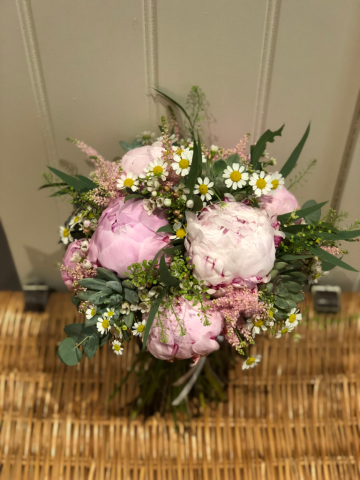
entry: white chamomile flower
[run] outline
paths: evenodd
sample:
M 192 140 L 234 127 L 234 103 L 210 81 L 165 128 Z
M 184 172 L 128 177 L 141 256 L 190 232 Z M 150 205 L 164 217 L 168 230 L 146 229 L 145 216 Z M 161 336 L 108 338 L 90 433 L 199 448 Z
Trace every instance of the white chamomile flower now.
M 189 174 L 190 168 L 192 161 L 193 155 L 193 151 L 187 148 L 186 149 L 176 148 L 174 146 L 175 153 L 173 157 L 174 162 L 171 165 L 177 175 L 185 176 Z
M 261 360 L 261 355 L 256 355 L 256 357 L 251 357 L 247 358 L 247 360 L 243 362 L 242 369 L 243 370 L 253 368 L 259 364 Z
M 279 189 L 282 189 L 284 185 L 285 181 L 282 175 L 278 172 L 274 172 L 271 176 L 271 182 L 272 186 L 271 189 L 272 193 Z
M 208 177 L 205 177 L 203 181 L 200 177 L 198 179 L 197 177 L 198 184 L 195 184 L 194 194 L 200 194 L 202 200 L 210 201 L 214 193 L 212 189 L 211 191 L 211 187 L 213 187 L 214 183 L 210 181 Z
M 227 166 L 222 176 L 226 179 L 225 182 L 227 188 L 231 188 L 235 190 L 244 186 L 245 186 L 246 182 L 249 178 L 249 174 L 245 171 L 245 167 L 239 164 L 235 163 L 231 166 Z
M 267 174 L 263 171 L 259 173 L 253 173 L 250 179 L 249 185 L 253 186 L 254 194 L 259 197 L 262 195 L 265 195 L 269 193 L 272 189 L 272 185 L 271 181 L 272 179 L 271 175 Z
M 117 187 L 119 190 L 127 187 L 131 189 L 131 190 L 135 192 L 138 188 L 139 181 L 138 180 L 138 176 L 132 173 L 133 172 L 129 172 L 126 174 L 122 174 L 120 178 L 117 182 Z
M 210 150 L 212 152 L 216 153 L 218 151 L 219 147 L 215 145 L 211 145 Z
M 146 326 L 146 320 L 141 321 L 143 322 L 134 323 L 132 328 L 132 332 L 134 336 L 137 336 L 142 337 Z
M 293 308 L 290 312 L 290 314 L 286 321 L 286 326 L 291 326 L 289 327 L 295 328 L 298 324 L 299 321 L 302 320 L 302 316 L 296 308 Z
M 60 226 L 59 230 L 60 234 L 61 240 L 66 246 L 68 243 L 73 241 L 73 237 L 71 235 L 70 230 L 68 227 L 64 226 Z
M 175 224 L 174 224 L 173 228 L 175 233 L 175 235 L 171 236 L 170 239 L 181 239 L 185 237 L 186 235 L 186 231 L 183 225 L 179 222 Z
M 274 321 L 274 315 L 278 310 L 275 308 L 274 308 L 273 304 L 270 304 L 269 306 L 270 308 L 268 312 L 268 318 L 266 322 L 266 325 L 269 326 L 274 326 L 275 322 Z
M 72 228 L 79 223 L 80 223 L 83 218 L 83 214 L 81 213 L 78 214 L 72 217 L 69 223 L 69 224 L 70 229 L 74 229 Z
M 110 326 L 110 321 L 107 317 L 103 317 L 99 319 L 97 323 L 97 330 L 102 334 L 106 333 L 109 330 Z
M 109 320 L 112 319 L 112 318 L 115 314 L 116 313 L 114 309 L 110 308 L 107 308 L 107 311 L 103 313 L 103 316 L 109 319 Z
M 262 330 L 266 332 L 267 328 L 263 319 L 259 317 L 255 316 L 252 318 L 247 320 L 247 326 L 248 330 L 252 332 L 252 337 L 255 338 L 256 334 L 260 334 Z
M 94 305 L 90 306 L 89 307 L 86 311 L 86 319 L 88 319 L 88 320 L 92 318 L 96 315 L 97 311 L 97 307 Z
M 294 326 L 292 325 L 289 326 L 285 325 L 286 326 L 281 329 L 283 330 L 279 330 L 276 335 L 276 338 L 280 338 L 284 335 L 291 332 L 294 328 Z
M 123 339 L 123 332 L 121 327 L 117 325 L 112 325 L 111 329 L 111 333 L 116 337 L 121 339 L 122 337 Z
M 165 180 L 167 175 L 168 175 L 167 169 L 167 165 L 161 158 L 157 158 L 152 162 L 150 162 L 148 166 L 144 169 L 145 172 L 153 175 L 163 180 L 164 181 Z
M 127 302 L 125 302 L 121 304 L 120 311 L 121 314 L 128 315 L 130 312 L 130 304 Z
M 124 350 L 122 346 L 120 341 L 116 340 L 114 340 L 112 344 L 112 348 L 116 355 L 122 355 Z

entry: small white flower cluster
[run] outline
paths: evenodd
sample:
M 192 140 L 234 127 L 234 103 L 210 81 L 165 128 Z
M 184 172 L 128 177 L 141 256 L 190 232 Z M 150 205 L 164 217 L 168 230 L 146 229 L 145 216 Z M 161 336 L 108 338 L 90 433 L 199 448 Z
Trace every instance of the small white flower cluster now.
M 98 223 L 97 219 L 95 217 L 91 206 L 88 206 L 86 210 L 81 211 L 72 217 L 67 225 L 59 227 L 60 237 L 61 241 L 66 245 L 74 240 L 73 236 L 70 234 L 76 229 L 85 233 L 85 234 L 96 230 Z
M 142 143 L 143 146 L 148 145 L 153 143 L 156 138 L 156 134 L 150 131 L 144 131 L 136 136 L 137 140 Z
M 259 197 L 262 195 L 266 195 L 282 188 L 284 184 L 284 179 L 278 171 L 271 174 L 268 174 L 263 171 L 259 172 L 254 172 L 250 177 L 248 172 L 246 171 L 245 166 L 235 162 L 232 166 L 228 165 L 223 174 L 223 178 L 225 178 L 225 186 L 234 190 L 243 188 L 247 183 L 252 187 L 254 195 Z
M 294 329 L 302 319 L 302 316 L 296 308 L 293 308 L 290 312 L 289 316 L 286 321 L 285 324 L 284 328 L 283 328 L 276 334 L 276 338 L 280 338 L 287 333 L 292 332 Z

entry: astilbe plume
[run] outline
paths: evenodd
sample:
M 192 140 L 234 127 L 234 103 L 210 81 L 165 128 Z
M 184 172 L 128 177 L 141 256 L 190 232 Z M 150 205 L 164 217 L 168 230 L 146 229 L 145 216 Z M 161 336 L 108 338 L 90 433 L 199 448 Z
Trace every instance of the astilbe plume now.
M 81 263 L 76 263 L 76 267 L 72 268 L 63 266 L 64 265 L 60 266 L 60 271 L 66 272 L 69 276 L 73 278 L 74 284 L 73 283 L 74 291 L 74 295 L 86 289 L 77 282 L 85 278 L 96 278 L 96 268 L 93 267 L 89 269 L 85 268 Z
M 240 341 L 236 331 L 236 329 L 244 339 L 250 339 L 251 335 L 246 326 L 246 319 L 256 315 L 257 316 L 265 316 L 266 312 L 266 308 L 264 303 L 259 301 L 258 293 L 256 289 L 252 290 L 248 288 L 234 288 L 232 285 L 225 288 L 225 295 L 212 301 L 212 308 L 220 312 L 225 320 L 224 336 L 234 348 L 239 347 Z
M 328 246 L 321 246 L 321 250 L 322 249 L 328 253 L 332 255 L 339 255 L 341 252 L 339 248 L 335 246 L 332 247 Z
M 227 159 L 230 155 L 234 154 L 238 154 L 243 164 L 249 164 L 250 160 L 250 156 L 244 152 L 247 145 L 249 139 L 249 135 L 245 135 L 234 148 L 228 149 L 223 149 L 219 148 L 218 152 L 212 159 L 213 162 L 219 159 Z M 209 149 L 204 149 L 204 154 L 207 158 L 211 158 L 211 153 Z

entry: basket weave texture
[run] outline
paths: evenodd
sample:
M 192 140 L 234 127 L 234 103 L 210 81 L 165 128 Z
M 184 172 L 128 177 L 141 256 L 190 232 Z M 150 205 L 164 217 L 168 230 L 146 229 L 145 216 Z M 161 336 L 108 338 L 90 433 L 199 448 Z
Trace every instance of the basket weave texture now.
M 131 342 L 120 359 L 106 346 L 91 360 L 84 359 L 77 367 L 65 367 L 55 353 L 65 334 L 61 331 L 66 324 L 83 320 L 71 303 L 68 294 L 56 293 L 51 295 L 46 312 L 42 314 L 24 313 L 22 293 L 0 292 L 0 410 L 2 422 L 0 436 L 1 465 L 0 478 L 6 480 L 116 480 L 183 480 L 255 480 L 360 479 L 360 318 L 360 295 L 344 293 L 341 318 L 331 315 L 314 318 L 310 301 L 307 297 L 308 319 L 297 330 L 302 338 L 296 343 L 290 334 L 281 339 L 261 337 L 252 352 L 262 354 L 262 362 L 259 367 L 243 373 L 240 360 L 230 374 L 227 403 L 208 405 L 195 417 L 178 421 L 176 432 L 172 415 L 130 420 L 131 402 L 137 395 L 136 378 L 131 377 L 118 396 L 109 404 L 108 397 L 124 377 L 136 354 L 135 342 Z

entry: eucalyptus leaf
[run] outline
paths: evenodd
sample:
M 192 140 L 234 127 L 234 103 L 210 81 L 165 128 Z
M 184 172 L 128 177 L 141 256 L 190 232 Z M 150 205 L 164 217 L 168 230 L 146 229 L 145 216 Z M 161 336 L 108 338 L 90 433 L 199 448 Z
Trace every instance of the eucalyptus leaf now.
M 91 290 L 87 290 L 79 293 L 77 295 L 78 298 L 85 301 L 89 301 L 90 297 L 96 293 L 98 292 L 96 292 Z
M 299 282 L 306 283 L 308 279 L 306 275 L 304 273 L 296 271 L 292 272 L 289 272 L 289 276 L 293 278 L 296 282 Z
M 84 341 L 83 348 L 84 352 L 87 358 L 90 359 L 94 356 L 99 347 L 99 337 L 95 334 L 94 334 L 90 336 L 90 337 L 85 343 Z
M 81 332 L 83 328 L 84 324 L 82 323 L 73 323 L 75 324 L 66 325 L 63 330 L 69 336 L 77 338 L 78 336 Z
M 290 281 L 285 283 L 285 287 L 291 292 L 296 293 L 300 292 L 302 288 L 302 286 L 295 282 Z
M 120 306 L 123 301 L 123 295 L 117 294 L 113 294 L 107 299 L 106 304 L 112 307 Z
M 236 153 L 229 155 L 226 160 L 226 167 L 228 166 L 232 166 L 234 163 L 239 164 L 241 164 L 241 160 L 238 154 Z
M 297 308 L 297 303 L 292 300 L 290 299 L 292 298 L 287 298 L 286 300 L 290 309 Z
M 125 280 L 121 282 L 123 287 L 131 290 L 135 290 L 136 288 L 134 284 L 129 280 Z
M 280 308 L 286 310 L 288 309 L 288 303 L 284 299 L 280 297 L 276 297 L 275 301 L 275 305 Z
M 74 295 L 71 297 L 71 301 L 76 307 L 77 308 L 78 308 L 81 302 L 81 299 Z
M 98 267 L 96 271 L 97 275 L 97 277 L 103 279 L 107 281 L 115 281 L 120 282 L 120 278 L 114 273 L 107 269 L 102 267 Z
M 123 316 L 122 319 L 125 324 L 128 328 L 131 328 L 133 324 L 135 316 L 133 311 L 128 314 Z
M 116 292 L 120 294 L 123 292 L 122 284 L 120 282 L 116 281 L 108 281 L 107 283 L 106 281 L 106 286 Z
M 91 278 L 86 278 L 78 281 L 79 284 L 84 287 L 93 290 L 98 290 L 96 291 L 102 290 L 107 287 L 106 286 L 106 281 L 101 279 Z
M 68 337 L 61 342 L 58 351 L 58 356 L 61 361 L 67 365 L 72 366 L 77 365 L 80 361 L 82 357 L 82 353 L 80 349 L 76 346 L 76 342 L 72 337 Z
M 266 284 L 266 290 L 270 295 L 272 292 L 274 287 L 273 283 L 270 282 Z
M 135 291 L 125 288 L 124 289 L 124 297 L 128 302 L 132 304 L 136 304 L 139 302 L 139 298 L 137 293 Z
M 227 167 L 227 163 L 223 160 L 222 159 L 215 161 L 212 165 L 212 169 L 214 173 L 215 177 L 217 175 L 221 175 Z
M 98 321 L 101 317 L 101 315 L 96 315 L 89 319 L 86 319 L 85 321 L 85 325 L 88 327 L 96 325 Z
M 101 347 L 105 345 L 108 341 L 111 335 L 109 334 L 111 333 L 107 333 L 107 334 L 104 335 L 106 336 L 101 337 L 99 342 L 99 346 Z
M 304 299 L 304 297 L 302 293 L 300 292 L 296 293 L 291 293 L 290 295 L 290 299 L 297 303 L 299 303 L 303 301 Z
M 165 232 L 174 234 L 174 230 L 173 226 L 172 226 L 168 224 L 169 225 L 165 225 L 159 228 L 156 232 L 157 233 Z
M 276 262 L 274 266 L 274 269 L 278 270 L 282 270 L 284 268 L 288 265 L 286 262 Z

